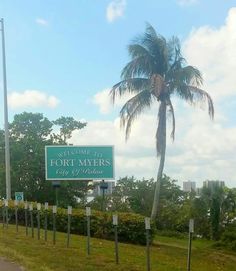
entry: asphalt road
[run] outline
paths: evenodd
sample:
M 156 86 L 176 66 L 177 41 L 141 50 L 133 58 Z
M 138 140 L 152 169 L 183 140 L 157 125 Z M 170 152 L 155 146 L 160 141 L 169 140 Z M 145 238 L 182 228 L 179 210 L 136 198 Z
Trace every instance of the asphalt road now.
M 0 270 L 3 271 L 21 271 L 25 270 L 21 267 L 20 267 L 14 263 L 7 261 L 4 259 L 0 258 Z

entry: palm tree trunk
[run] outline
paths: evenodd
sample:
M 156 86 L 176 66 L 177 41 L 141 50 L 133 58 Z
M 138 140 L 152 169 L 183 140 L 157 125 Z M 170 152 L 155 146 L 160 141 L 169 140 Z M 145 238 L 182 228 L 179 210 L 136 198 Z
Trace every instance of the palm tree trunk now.
M 157 130 L 157 134 L 156 138 L 159 142 L 158 143 L 160 147 L 160 159 L 157 177 L 153 202 L 151 217 L 152 220 L 156 218 L 159 212 L 160 191 L 163 172 L 165 160 L 166 144 L 166 103 L 162 100 L 159 110 L 159 121 Z

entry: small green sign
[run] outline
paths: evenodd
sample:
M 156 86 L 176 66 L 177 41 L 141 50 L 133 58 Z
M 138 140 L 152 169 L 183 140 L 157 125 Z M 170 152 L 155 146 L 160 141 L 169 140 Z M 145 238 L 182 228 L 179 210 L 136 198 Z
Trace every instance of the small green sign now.
M 46 180 L 83 180 L 106 179 L 114 179 L 114 146 L 61 146 L 56 145 L 52 146 L 45 146 L 45 160 Z
M 15 200 L 20 201 L 24 201 L 24 193 L 22 192 L 15 192 Z

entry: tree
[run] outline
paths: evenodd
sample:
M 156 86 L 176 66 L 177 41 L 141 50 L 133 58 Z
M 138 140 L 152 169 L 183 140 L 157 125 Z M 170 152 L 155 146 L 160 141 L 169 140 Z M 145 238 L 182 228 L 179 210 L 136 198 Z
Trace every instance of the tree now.
M 86 124 L 77 123 L 72 117 L 62 117 L 60 123 L 56 123 L 66 127 L 63 122 L 68 120 L 68 125 L 66 130 L 59 134 L 53 133 L 53 128 L 54 122 L 49 120 L 40 113 L 32 113 L 24 112 L 14 116 L 13 122 L 9 124 L 10 138 L 11 174 L 12 192 L 20 191 L 24 192 L 25 199 L 32 201 L 34 201 L 54 203 L 55 196 L 55 192 L 50 181 L 45 181 L 45 145 L 60 144 L 66 144 L 66 141 L 74 130 L 83 128 Z M 88 182 L 84 181 L 77 182 L 63 181 L 59 193 L 59 202 L 60 206 L 73 205 L 77 203 L 79 197 L 83 202 L 88 188 Z M 4 131 L 0 130 L 0 172 L 1 182 L 0 189 L 1 197 L 5 197 L 5 187 L 4 176 L 5 172 L 4 157 Z
M 114 104 L 116 98 L 128 93 L 134 95 L 124 105 L 120 111 L 121 123 L 125 130 L 127 140 L 130 134 L 132 125 L 134 121 L 145 109 L 150 108 L 154 102 L 159 103 L 158 118 L 158 123 L 156 133 L 156 148 L 157 154 L 160 158 L 151 216 L 153 220 L 157 216 L 159 203 L 161 180 L 163 173 L 166 149 L 166 132 L 167 112 L 172 120 L 172 129 L 171 136 L 174 140 L 175 128 L 175 122 L 174 109 L 170 98 L 175 94 L 192 105 L 198 102 L 206 101 L 208 105 L 208 112 L 212 120 L 214 115 L 214 109 L 212 100 L 208 93 L 200 88 L 203 82 L 201 74 L 197 68 L 187 65 L 185 60 L 181 54 L 179 38 L 174 37 L 168 41 L 162 36 L 158 34 L 152 26 L 148 24 L 145 33 L 134 40 L 128 47 L 129 53 L 131 57 L 131 61 L 124 67 L 121 73 L 121 81 L 113 86 L 110 93 Z
M 60 133 L 58 137 L 57 135 L 58 141 L 58 143 L 63 144 L 64 144 L 68 141 L 67 140 L 71 138 L 71 135 L 73 131 L 77 129 L 81 129 L 85 127 L 86 125 L 87 124 L 79 121 L 77 121 L 72 117 L 63 117 L 63 116 L 57 119 L 58 120 L 53 121 L 53 124 L 60 126 Z

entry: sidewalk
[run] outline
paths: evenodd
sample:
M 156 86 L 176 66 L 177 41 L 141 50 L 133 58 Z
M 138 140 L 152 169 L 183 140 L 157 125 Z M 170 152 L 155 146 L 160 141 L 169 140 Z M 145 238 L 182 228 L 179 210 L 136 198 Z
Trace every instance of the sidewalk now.
M 0 270 L 3 271 L 21 271 L 25 270 L 23 268 L 18 266 L 14 263 L 7 261 L 4 259 L 0 258 Z

